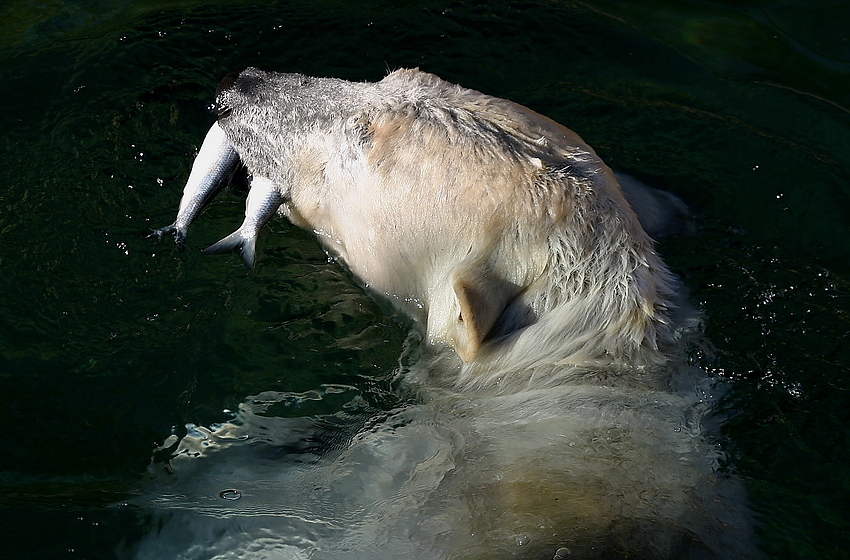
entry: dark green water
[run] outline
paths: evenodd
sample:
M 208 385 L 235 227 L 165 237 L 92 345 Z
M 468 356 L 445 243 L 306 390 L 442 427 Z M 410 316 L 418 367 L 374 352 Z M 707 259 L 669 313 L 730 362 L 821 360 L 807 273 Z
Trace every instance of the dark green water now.
M 418 66 L 451 81 L 525 104 L 577 130 L 613 167 L 680 195 L 698 214 L 697 236 L 663 243 L 659 249 L 691 290 L 691 300 L 704 311 L 711 347 L 694 352 L 694 362 L 735 382 L 726 406 L 736 413 L 725 429 L 735 468 L 747 479 L 766 552 L 776 559 L 846 558 L 850 543 L 850 298 L 850 3 L 821 1 L 670 2 L 355 2 L 7 1 L 0 6 L 0 322 L 0 420 L 5 432 L 0 449 L 0 556 L 11 558 L 110 558 L 149 529 L 145 512 L 114 505 L 138 492 L 155 446 L 188 423 L 207 426 L 225 420 L 246 396 L 268 390 L 306 392 L 332 385 L 342 389 L 275 413 L 300 416 L 336 413 L 356 394 L 365 409 L 385 409 L 397 403 L 390 382 L 405 340 L 407 327 L 390 318 L 304 233 L 279 219 L 265 229 L 256 270 L 247 274 L 236 256 L 204 256 L 197 250 L 231 232 L 241 220 L 243 196 L 235 189 L 221 196 L 193 227 L 187 252 L 143 238 L 151 228 L 170 223 L 195 151 L 213 118 L 208 109 L 216 83 L 228 71 L 248 66 L 357 80 L 377 80 L 392 68 Z

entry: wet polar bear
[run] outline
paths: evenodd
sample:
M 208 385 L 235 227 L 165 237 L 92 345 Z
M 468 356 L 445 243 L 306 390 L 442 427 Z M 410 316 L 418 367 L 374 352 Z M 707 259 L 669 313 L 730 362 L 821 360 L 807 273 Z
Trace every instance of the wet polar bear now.
M 712 408 L 713 381 L 684 362 L 681 342 L 695 322 L 678 299 L 676 282 L 656 252 L 650 235 L 684 227 L 680 201 L 629 180 L 625 196 L 613 173 L 574 132 L 522 106 L 458 86 L 417 70 L 400 70 L 373 84 L 266 72 L 251 68 L 225 78 L 215 96 L 219 118 L 208 134 L 194 164 L 174 224 L 153 232 L 185 242 L 187 227 L 237 165 L 245 165 L 252 179 L 243 226 L 206 251 L 240 250 L 247 264 L 253 264 L 257 231 L 276 211 L 310 231 L 372 291 L 410 315 L 422 329 L 421 353 L 404 371 L 406 388 L 416 388 L 419 401 L 364 422 L 340 444 L 320 451 L 304 443 L 329 428 L 319 419 L 266 418 L 263 408 L 285 396 L 271 393 L 248 398 L 233 421 L 211 429 L 191 427 L 189 435 L 173 445 L 173 470 L 155 503 L 169 513 L 136 549 L 136 558 L 646 558 L 757 558 L 740 481 L 717 470 L 720 452 L 703 430 Z M 278 453 L 261 453 L 238 442 L 256 438 Z

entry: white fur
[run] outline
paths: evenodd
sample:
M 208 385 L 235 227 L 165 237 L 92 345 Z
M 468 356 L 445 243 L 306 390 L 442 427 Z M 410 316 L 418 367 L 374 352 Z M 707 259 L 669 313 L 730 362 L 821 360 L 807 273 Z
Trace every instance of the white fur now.
M 369 287 L 417 319 L 425 336 L 420 356 L 402 370 L 406 387 L 416 389 L 421 402 L 373 419 L 341 446 L 327 446 L 320 456 L 298 451 L 274 460 L 257 449 L 291 448 L 324 432 L 319 421 L 262 418 L 253 398 L 243 406 L 235 422 L 210 430 L 196 429 L 180 443 L 167 493 L 180 495 L 164 501 L 176 514 L 139 547 L 138 558 L 552 558 L 558 548 L 568 547 L 579 558 L 756 558 L 741 481 L 717 471 L 720 449 L 702 433 L 715 399 L 713 382 L 684 362 L 683 343 L 697 319 L 678 302 L 677 286 L 607 166 L 575 133 L 524 107 L 451 84 L 419 71 L 397 71 L 375 85 L 247 70 L 223 88 L 217 99 L 221 128 L 255 179 L 279 188 L 287 218 L 312 231 Z M 628 197 L 657 236 L 682 209 L 680 200 L 631 183 Z M 232 485 L 244 492 L 241 502 L 216 500 L 217 491 Z M 292 395 L 266 395 L 269 403 Z

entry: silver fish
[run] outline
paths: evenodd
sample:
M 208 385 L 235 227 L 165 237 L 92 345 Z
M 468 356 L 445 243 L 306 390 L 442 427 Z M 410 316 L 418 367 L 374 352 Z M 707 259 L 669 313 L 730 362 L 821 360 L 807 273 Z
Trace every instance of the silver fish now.
M 184 188 L 176 220 L 170 225 L 154 230 L 148 237 L 160 238 L 170 234 L 174 235 L 175 242 L 181 250 L 184 246 L 188 227 L 204 207 L 224 186 L 239 164 L 239 157 L 221 127 L 216 122 L 210 129 L 193 164 L 188 180 Z
M 251 186 L 246 203 L 245 218 L 239 229 L 204 250 L 207 254 L 217 254 L 239 249 L 245 264 L 248 268 L 252 268 L 255 260 L 255 249 L 258 232 L 276 212 L 284 202 L 284 196 L 270 179 L 255 176 L 251 182 Z

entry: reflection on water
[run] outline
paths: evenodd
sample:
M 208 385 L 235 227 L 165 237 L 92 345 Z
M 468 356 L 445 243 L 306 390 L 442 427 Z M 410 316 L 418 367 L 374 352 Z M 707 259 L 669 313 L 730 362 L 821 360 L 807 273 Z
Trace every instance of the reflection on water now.
M 311 418 L 273 415 L 323 395 L 268 392 L 247 399 L 232 420 L 208 429 L 190 424 L 185 436 L 165 442 L 165 465 L 154 465 L 144 496 L 133 501 L 155 516 L 154 527 L 128 556 L 136 559 L 238 557 L 310 558 L 322 555 L 337 558 L 548 558 L 560 551 L 579 558 L 754 558 L 752 524 L 741 481 L 717 469 L 723 456 L 717 446 L 702 439 L 712 422 L 710 415 L 723 384 L 693 367 L 674 372 L 677 388 L 673 392 L 649 390 L 627 378 L 571 382 L 557 387 L 491 395 L 460 393 L 433 386 L 434 368 L 419 362 L 409 376 L 424 381 L 424 401 L 383 413 L 364 408 L 362 398 L 354 388 L 326 388 L 326 393 L 353 398 L 337 414 Z
M 736 468 L 747 478 L 767 551 L 777 558 L 842 558 L 847 554 L 848 372 L 848 165 L 848 13 L 839 2 L 531 2 L 519 7 L 500 2 L 205 3 L 172 1 L 35 3 L 13 0 L 0 6 L 0 72 L 5 110 L 0 114 L 0 294 L 0 389 L 7 400 L 0 417 L 8 432 L 0 452 L 1 526 L 7 553 L 18 558 L 111 557 L 120 541 L 131 545 L 151 532 L 150 519 L 132 506 L 109 508 L 135 492 L 155 444 L 192 426 L 225 426 L 247 395 L 304 395 L 299 405 L 274 402 L 268 415 L 288 423 L 332 418 L 358 399 L 345 428 L 327 427 L 323 437 L 342 442 L 354 429 L 405 401 L 393 380 L 409 325 L 393 321 L 302 233 L 281 222 L 270 224 L 257 270 L 247 275 L 236 260 L 204 258 L 196 249 L 232 231 L 242 195 L 231 190 L 192 228 L 194 243 L 182 254 L 143 239 L 148 230 L 169 219 L 193 155 L 211 118 L 207 110 L 215 84 L 226 71 L 249 65 L 360 80 L 379 78 L 387 69 L 417 65 L 451 80 L 529 105 L 575 129 L 616 168 L 676 193 L 697 210 L 698 233 L 694 239 L 663 242 L 660 251 L 689 287 L 692 301 L 704 311 L 708 345 L 693 350 L 693 364 L 735 380 L 725 405 L 734 414 L 723 430 Z M 221 482 L 210 495 L 215 501 L 239 507 L 250 502 L 245 487 Z M 217 493 L 234 489 L 244 493 L 239 500 L 223 501 Z M 233 445 L 251 457 L 248 444 Z

